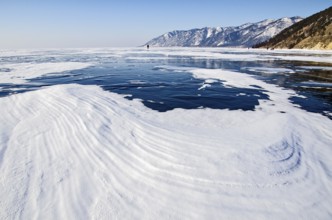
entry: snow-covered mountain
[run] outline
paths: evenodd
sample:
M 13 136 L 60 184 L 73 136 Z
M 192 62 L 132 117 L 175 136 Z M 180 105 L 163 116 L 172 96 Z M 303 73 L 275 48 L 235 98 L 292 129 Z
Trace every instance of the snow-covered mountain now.
M 277 20 L 269 19 L 254 23 L 249 23 L 235 27 L 221 27 L 211 28 L 207 27 L 200 29 L 195 29 L 169 32 L 153 39 L 145 44 L 146 45 L 162 47 L 170 47 L 174 46 L 187 47 L 195 46 L 200 47 L 250 47 L 256 44 L 267 40 L 279 33 L 281 31 L 297 22 L 301 21 L 302 17 L 292 17 L 290 18 L 286 17 Z

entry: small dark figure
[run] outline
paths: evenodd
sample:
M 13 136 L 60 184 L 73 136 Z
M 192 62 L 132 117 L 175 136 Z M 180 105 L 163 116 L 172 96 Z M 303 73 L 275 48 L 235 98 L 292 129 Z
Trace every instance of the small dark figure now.
M 149 45 L 147 45 L 147 49 L 149 49 Z

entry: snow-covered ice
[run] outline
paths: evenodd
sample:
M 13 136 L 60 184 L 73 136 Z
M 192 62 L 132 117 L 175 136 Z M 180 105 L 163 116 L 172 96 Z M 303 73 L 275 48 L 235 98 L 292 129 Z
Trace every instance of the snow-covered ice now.
M 291 69 L 283 68 L 275 68 L 259 67 L 245 67 L 242 69 L 246 70 L 250 70 L 249 71 L 262 73 L 267 74 L 284 74 L 295 73 L 295 71 Z
M 318 66 L 301 66 L 299 67 L 304 69 L 311 70 L 321 70 L 332 71 L 332 67 Z
M 66 71 L 86 68 L 92 65 L 88 63 L 72 62 L 62 62 L 58 63 L 23 63 L 5 64 L 1 65 L 0 74 L 0 83 L 8 83 L 17 84 L 26 82 L 26 80 L 42 76 L 51 73 L 57 73 Z M 1 71 L 1 69 L 7 69 L 7 71 Z
M 188 110 L 180 109 L 164 112 L 158 112 L 145 107 L 139 99 L 128 100 L 121 95 L 105 91 L 99 87 L 73 84 L 49 86 L 35 91 L 0 98 L 0 219 L 330 219 L 332 200 L 332 121 L 320 114 L 308 112 L 291 103 L 289 98 L 296 95 L 295 91 L 270 84 L 243 73 L 221 69 L 208 69 L 165 65 L 157 67 L 160 71 L 164 69 L 191 74 L 196 78 L 205 80 L 204 85 L 219 83 L 226 87 L 261 89 L 269 96 L 269 100 L 261 100 L 255 111 L 199 109 Z M 62 71 L 83 68 L 93 64 L 84 64 L 63 67 Z M 36 75 L 56 72 L 54 66 L 50 66 Z M 36 66 L 27 79 L 43 68 Z M 9 69 L 27 68 L 12 64 Z

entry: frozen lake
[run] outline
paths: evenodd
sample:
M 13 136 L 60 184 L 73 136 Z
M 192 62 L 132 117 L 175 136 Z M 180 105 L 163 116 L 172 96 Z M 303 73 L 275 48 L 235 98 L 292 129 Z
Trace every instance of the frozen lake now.
M 327 219 L 332 218 L 332 147 L 332 51 L 224 49 L 215 48 L 134 48 L 109 49 L 21 50 L 0 50 L 0 183 L 0 219 L 22 218 L 27 219 L 203 219 L 292 219 L 296 218 Z
M 308 51 L 281 51 L 275 52 L 260 50 L 218 49 L 152 49 L 148 51 L 140 48 L 132 49 L 114 49 L 27 51 L 21 51 L 17 54 L 11 51 L 3 52 L 0 58 L 3 66 L 0 70 L 1 75 L 10 74 L 11 70 L 17 68 L 16 64 L 20 64 L 18 71 L 23 74 L 26 69 L 33 71 L 33 68 L 45 70 L 50 66 L 50 73 L 30 77 L 22 83 L 17 80 L 24 76 L 13 74 L 0 84 L 0 96 L 6 96 L 13 93 L 18 93 L 37 89 L 44 86 L 75 83 L 85 85 L 97 85 L 108 91 L 130 95 L 130 99 L 134 98 L 141 99 L 145 106 L 160 111 L 167 111 L 176 108 L 192 109 L 197 108 L 234 109 L 253 110 L 258 104 L 258 100 L 268 99 L 267 95 L 259 88 L 231 87 L 223 85 L 222 81 L 214 79 L 206 81 L 192 75 L 190 70 L 199 69 L 219 69 L 244 73 L 252 75 L 257 79 L 297 91 L 296 95 L 289 98 L 292 102 L 311 112 L 318 112 L 328 116 L 331 112 L 332 106 L 332 52 L 326 52 L 321 54 Z M 61 63 L 69 64 L 69 70 L 62 72 Z M 78 70 L 72 70 L 69 63 L 80 65 Z M 55 69 L 53 75 L 51 68 L 60 66 L 60 70 Z

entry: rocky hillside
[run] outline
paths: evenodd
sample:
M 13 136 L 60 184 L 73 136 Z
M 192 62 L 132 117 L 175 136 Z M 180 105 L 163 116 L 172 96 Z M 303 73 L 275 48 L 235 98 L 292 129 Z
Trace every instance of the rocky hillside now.
M 267 48 L 285 48 L 292 49 L 290 48 L 307 49 L 332 49 L 332 6 L 330 8 L 315 14 L 289 27 L 282 31 L 277 35 L 269 40 L 263 43 L 255 45 L 256 48 L 260 47 Z
M 284 29 L 303 19 L 299 17 L 293 17 L 291 18 L 283 18 L 276 20 L 269 19 L 255 23 L 249 23 L 235 27 L 224 27 L 195 29 L 180 31 L 172 31 L 153 39 L 145 44 L 146 45 L 161 47 L 173 47 L 171 46 L 188 47 L 196 46 L 203 47 L 250 47 L 256 44 L 267 40 L 274 36 Z

